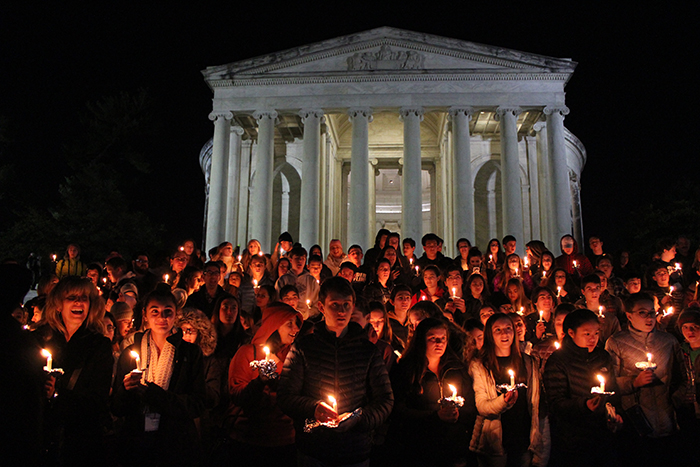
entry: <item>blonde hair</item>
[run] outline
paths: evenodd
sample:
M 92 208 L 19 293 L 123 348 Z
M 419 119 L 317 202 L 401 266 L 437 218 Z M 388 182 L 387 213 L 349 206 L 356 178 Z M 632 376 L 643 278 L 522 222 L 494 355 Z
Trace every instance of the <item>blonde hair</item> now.
M 62 333 L 64 336 L 68 333 L 63 322 L 61 313 L 62 303 L 69 295 L 74 294 L 87 295 L 89 302 L 88 314 L 85 320 L 87 328 L 96 333 L 104 334 L 104 327 L 103 318 L 105 314 L 105 302 L 99 295 L 97 289 L 92 282 L 88 279 L 75 276 L 69 276 L 60 280 L 52 290 L 48 296 L 44 312 L 43 320 L 55 331 Z
M 193 328 L 197 330 L 198 335 L 197 344 L 201 349 L 204 356 L 208 356 L 214 353 L 217 343 L 217 335 L 213 325 L 207 316 L 200 310 L 193 308 L 187 307 L 178 312 L 175 326 L 180 328 L 185 324 L 190 324 Z

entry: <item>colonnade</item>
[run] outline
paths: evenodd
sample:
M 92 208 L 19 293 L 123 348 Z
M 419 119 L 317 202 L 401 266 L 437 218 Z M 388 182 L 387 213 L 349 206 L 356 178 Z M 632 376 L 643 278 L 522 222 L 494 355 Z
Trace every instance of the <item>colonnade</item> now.
M 207 214 L 206 247 L 210 248 L 227 239 L 235 239 L 237 235 L 239 196 L 242 127 L 232 123 L 233 113 L 219 110 L 208 117 L 214 122 L 214 132 Z M 564 118 L 568 113 L 566 106 L 546 106 L 543 110 L 546 121 L 545 125 L 538 124 L 538 146 L 546 149 L 539 154 L 537 167 L 539 208 L 543 239 L 550 240 L 572 232 L 572 205 L 566 152 Z M 356 243 L 368 248 L 373 244 L 374 228 L 371 203 L 374 172 L 370 166 L 369 149 L 369 125 L 372 121 L 372 108 L 348 108 L 347 113 L 352 126 L 351 170 L 349 192 L 348 245 Z M 452 201 L 451 226 L 454 238 L 466 237 L 475 240 L 474 176 L 472 166 L 469 123 L 475 110 L 469 107 L 452 107 L 447 110 L 452 126 Z M 274 133 L 278 110 L 264 109 L 253 113 L 258 129 L 257 150 L 249 208 L 253 212 L 247 238 L 257 238 L 266 250 L 274 244 L 271 234 L 273 204 Z M 321 172 L 321 126 L 324 122 L 324 112 L 320 109 L 303 109 L 298 114 L 304 124 L 299 241 L 306 247 L 320 242 L 321 236 L 320 214 Z M 504 234 L 514 234 L 520 247 L 526 242 L 523 218 L 523 189 L 521 185 L 517 119 L 522 110 L 514 106 L 500 106 L 492 110 L 500 122 L 501 154 L 502 217 Z M 416 106 L 397 109 L 404 131 L 402 187 L 402 236 L 419 240 L 422 236 L 421 161 L 420 123 L 423 119 L 424 109 Z

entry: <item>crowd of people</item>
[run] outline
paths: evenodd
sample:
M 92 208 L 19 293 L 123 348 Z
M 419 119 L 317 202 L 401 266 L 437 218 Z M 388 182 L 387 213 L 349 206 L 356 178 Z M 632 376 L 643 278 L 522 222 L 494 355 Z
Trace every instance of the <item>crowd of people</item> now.
M 444 256 L 442 238 L 430 232 L 421 239 L 423 254 L 416 257 L 416 240 L 382 229 L 369 249 L 332 240 L 325 258 L 320 245 L 300 246 L 286 231 L 268 254 L 256 239 L 239 249 L 227 241 L 203 254 L 192 239 L 182 243 L 163 264 L 152 264 L 146 250 L 126 259 L 117 250 L 98 263 L 84 263 L 78 244 L 68 245 L 64 258 L 54 258 L 52 271 L 41 275 L 9 260 L 0 265 L 0 302 L 2 309 L 3 433 L 8 457 L 20 465 L 141 465 L 402 466 L 588 466 L 700 465 L 694 442 L 700 438 L 700 302 L 700 247 L 693 256 L 688 237 L 659 242 L 658 251 L 644 266 L 634 266 L 627 251 L 613 257 L 604 251 L 602 238 L 590 237 L 587 256 L 569 234 L 552 246 L 536 240 L 528 242 L 521 257 L 516 238 L 491 239 L 483 252 L 466 238 L 458 239 L 456 258 Z M 37 297 L 22 303 L 31 283 L 37 282 Z

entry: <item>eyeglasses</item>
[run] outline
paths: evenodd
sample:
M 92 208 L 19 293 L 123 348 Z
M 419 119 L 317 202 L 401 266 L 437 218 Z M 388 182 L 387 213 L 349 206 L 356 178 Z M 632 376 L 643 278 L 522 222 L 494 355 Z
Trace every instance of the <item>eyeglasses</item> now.
M 197 330 L 192 328 L 183 328 L 182 330 L 184 335 L 193 335 L 197 334 Z
M 218 276 L 220 275 L 220 271 L 205 271 L 204 270 L 203 275 L 207 275 Z
M 654 318 L 659 314 L 655 311 L 639 311 L 637 312 L 636 312 L 640 317 L 644 319 Z

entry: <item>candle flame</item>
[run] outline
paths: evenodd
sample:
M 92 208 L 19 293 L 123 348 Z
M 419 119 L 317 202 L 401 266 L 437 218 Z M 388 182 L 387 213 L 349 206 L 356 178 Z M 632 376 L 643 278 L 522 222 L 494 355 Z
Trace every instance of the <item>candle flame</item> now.
M 44 349 L 41 350 L 41 355 L 46 358 L 50 358 L 52 355 L 48 350 Z
M 598 380 L 601 384 L 601 385 L 605 384 L 605 378 L 601 375 L 600 374 L 596 376 Z
M 453 398 L 456 397 L 457 393 L 457 390 L 455 386 L 451 384 L 448 384 L 448 386 L 451 392 L 452 392 L 452 396 Z
M 649 363 L 650 362 L 652 361 L 652 355 L 651 353 L 647 353 L 647 357 Z
M 558 341 L 555 341 L 554 344 L 556 350 L 560 349 L 561 345 Z
M 263 256 L 263 252 L 261 251 L 259 251 L 258 256 Z
M 130 353 L 131 357 L 135 359 L 140 359 L 140 358 L 139 354 L 135 351 L 133 349 Z
M 509 368 L 508 373 L 510 377 L 514 377 L 515 374 L 513 370 L 511 368 L 510 370 Z
M 270 351 L 269 347 L 265 346 L 263 349 L 264 353 L 267 355 L 269 355 Z
M 329 395 L 328 398 L 329 402 L 333 405 L 335 406 L 337 403 L 336 399 L 331 395 Z

